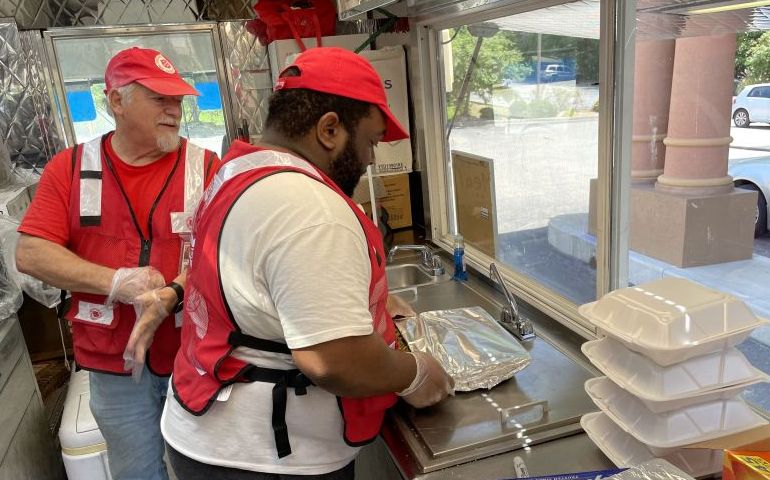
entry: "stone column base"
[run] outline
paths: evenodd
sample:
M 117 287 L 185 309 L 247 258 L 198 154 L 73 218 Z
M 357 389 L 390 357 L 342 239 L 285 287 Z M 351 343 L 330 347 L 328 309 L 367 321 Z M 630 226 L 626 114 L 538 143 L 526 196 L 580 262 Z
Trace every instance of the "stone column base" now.
M 704 196 L 686 196 L 657 191 L 650 185 L 633 185 L 631 189 L 629 212 L 630 220 L 629 249 L 679 267 L 690 267 L 750 259 L 753 254 L 754 215 L 757 201 L 756 192 L 738 189 L 728 193 Z M 595 180 L 592 180 L 589 207 L 589 232 L 596 235 L 596 222 Z
M 754 215 L 757 199 L 756 192 L 735 189 L 731 192 L 705 196 L 686 196 L 657 191 L 653 187 L 635 186 L 631 188 L 629 248 L 638 252 L 680 267 L 707 265 L 749 259 L 753 256 Z

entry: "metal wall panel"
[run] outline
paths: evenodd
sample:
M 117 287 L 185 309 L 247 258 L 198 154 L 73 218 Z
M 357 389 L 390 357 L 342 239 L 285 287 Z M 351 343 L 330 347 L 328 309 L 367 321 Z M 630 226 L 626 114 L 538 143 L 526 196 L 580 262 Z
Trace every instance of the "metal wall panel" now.
M 48 69 L 39 30 L 19 32 L 19 29 L 42 29 L 54 27 L 176 23 L 190 23 L 207 20 L 220 20 L 219 32 L 225 64 L 234 124 L 240 127 L 246 120 L 251 135 L 261 135 L 267 111 L 267 101 L 271 92 L 271 83 L 267 50 L 246 29 L 246 20 L 254 17 L 252 6 L 257 0 L 168 0 L 158 1 L 128 0 L 0 0 L 0 17 L 8 17 L 16 21 L 0 21 L 0 133 L 6 141 L 14 168 L 41 169 L 55 152 L 66 146 L 52 112 L 46 78 Z M 362 22 L 339 22 L 340 33 L 347 33 L 352 29 L 361 33 L 373 31 L 375 26 Z
M 266 47 L 262 46 L 255 37 L 246 30 L 246 21 L 237 22 L 223 22 L 219 24 L 220 35 L 223 53 L 225 57 L 225 68 L 227 73 L 230 97 L 235 124 L 239 127 L 246 121 L 251 135 L 261 135 L 267 112 L 268 100 L 272 88 L 270 69 Z
M 11 163 L 14 168 L 33 169 L 40 169 L 54 153 L 65 146 L 56 128 L 51 110 L 44 74 L 46 68 L 42 51 L 42 39 L 38 31 L 19 32 L 13 21 L 0 22 L 0 131 L 9 151 Z
M 15 19 L 20 29 L 37 29 L 53 27 L 163 23 L 181 23 L 211 20 L 229 20 L 253 18 L 254 13 L 251 7 L 255 0 L 171 0 L 155 1 L 133 0 L 0 0 L 0 17 L 11 17 Z

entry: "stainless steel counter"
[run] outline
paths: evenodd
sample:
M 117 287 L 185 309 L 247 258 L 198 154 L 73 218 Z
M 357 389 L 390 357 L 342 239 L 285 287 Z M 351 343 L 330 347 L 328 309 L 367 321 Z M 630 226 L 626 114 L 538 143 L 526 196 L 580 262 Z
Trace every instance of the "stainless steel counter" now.
M 447 478 L 490 479 L 517 478 L 514 462 L 525 463 L 530 475 L 537 475 L 613 468 L 612 464 L 582 432 L 578 421 L 584 413 L 597 410 L 582 388 L 585 380 L 599 374 L 583 358 L 578 347 L 584 340 L 559 324 L 524 306 L 521 310 L 534 323 L 537 338 L 522 343 L 532 356 L 532 363 L 513 378 L 488 391 L 463 392 L 431 408 L 416 410 L 402 403 L 390 414 L 383 431 L 383 440 L 361 454 L 358 478 L 394 478 L 395 470 L 406 479 L 442 479 Z M 486 279 L 472 274 L 468 282 L 447 281 L 397 292 L 418 311 L 480 306 L 497 318 L 502 310 L 504 298 Z M 386 448 L 388 455 L 375 451 Z M 393 464 L 386 465 L 388 457 Z

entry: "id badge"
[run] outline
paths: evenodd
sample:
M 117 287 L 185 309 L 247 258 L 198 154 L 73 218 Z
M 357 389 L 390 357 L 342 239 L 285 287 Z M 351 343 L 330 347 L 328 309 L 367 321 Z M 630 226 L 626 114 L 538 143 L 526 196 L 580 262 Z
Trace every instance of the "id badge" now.
M 190 268 L 191 260 L 192 248 L 191 239 L 189 234 L 180 235 L 180 253 L 179 268 L 178 273 L 181 273 Z

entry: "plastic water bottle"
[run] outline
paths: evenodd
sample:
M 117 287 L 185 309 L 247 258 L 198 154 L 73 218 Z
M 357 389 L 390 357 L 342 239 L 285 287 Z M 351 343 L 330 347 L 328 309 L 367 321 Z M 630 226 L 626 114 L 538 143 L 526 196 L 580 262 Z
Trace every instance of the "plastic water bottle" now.
M 453 279 L 458 280 L 467 280 L 468 276 L 464 256 L 464 240 L 462 235 L 458 234 L 454 236 L 454 250 L 453 254 L 454 258 L 454 270 Z

